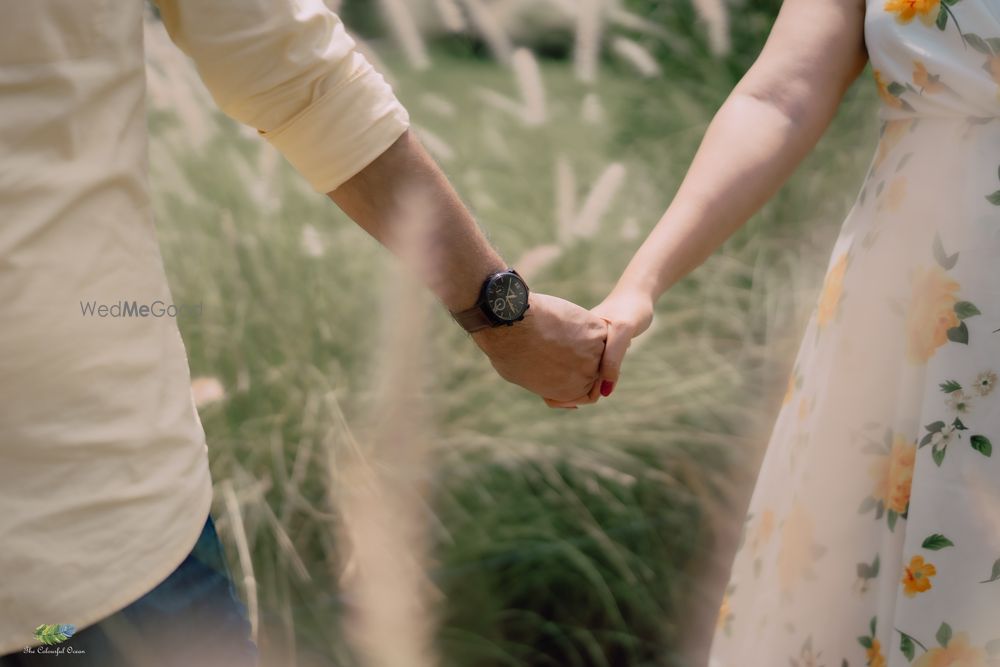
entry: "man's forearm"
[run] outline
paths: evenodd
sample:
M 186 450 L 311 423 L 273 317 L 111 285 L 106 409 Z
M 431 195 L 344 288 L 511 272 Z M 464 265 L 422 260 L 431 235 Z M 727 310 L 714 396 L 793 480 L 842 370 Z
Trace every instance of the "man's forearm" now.
M 393 252 L 400 252 L 392 243 L 397 236 L 392 226 L 426 221 L 427 238 L 425 246 L 435 251 L 434 261 L 427 264 L 426 284 L 452 312 L 470 308 L 476 300 L 483 281 L 489 274 L 506 268 L 502 259 L 489 243 L 447 179 L 409 129 L 387 150 L 363 170 L 327 195 L 361 227 Z M 423 210 L 411 210 L 418 204 Z

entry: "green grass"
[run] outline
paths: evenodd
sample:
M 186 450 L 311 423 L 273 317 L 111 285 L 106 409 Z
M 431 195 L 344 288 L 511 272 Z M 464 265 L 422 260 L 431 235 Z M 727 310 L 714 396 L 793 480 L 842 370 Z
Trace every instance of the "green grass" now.
M 431 577 L 443 594 L 437 644 L 446 665 L 680 665 L 679 644 L 700 581 L 693 572 L 715 549 L 713 526 L 739 524 L 742 500 L 772 422 L 801 326 L 809 312 L 833 237 L 861 182 L 875 135 L 871 93 L 854 89 L 830 134 L 783 192 L 659 304 L 655 328 L 634 347 L 613 398 L 576 412 L 548 410 L 538 398 L 500 380 L 469 339 L 439 310 L 432 311 L 427 350 L 430 372 L 421 379 L 434 423 L 427 514 L 433 545 Z M 341 524 L 337 500 L 345 491 L 339 465 L 356 442 L 367 443 L 378 417 L 379 309 L 392 259 L 323 197 L 311 193 L 286 164 L 266 173 L 267 151 L 215 111 L 210 139 L 199 148 L 184 145 L 184 128 L 169 108 L 153 108 L 154 161 L 171 161 L 180 177 L 154 169 L 155 207 L 163 252 L 176 302 L 203 302 L 203 318 L 180 323 L 194 374 L 219 377 L 228 398 L 202 409 L 214 479 L 236 489 L 258 580 L 265 664 L 289 664 L 293 644 L 300 664 L 355 664 L 337 625 L 348 601 L 339 584 L 350 553 L 335 537 Z M 513 262 L 531 248 L 557 242 L 554 173 L 558 154 L 570 161 L 584 191 L 611 161 L 623 162 L 629 175 L 596 235 L 563 245 L 561 256 L 532 278 L 532 288 L 593 306 L 604 296 L 641 239 L 622 235 L 627 219 L 644 235 L 666 207 L 724 90 L 692 80 L 646 82 L 609 66 L 597 86 L 609 121 L 596 126 L 580 119 L 585 89 L 562 62 L 543 65 L 551 120 L 532 129 L 484 104 L 475 91 L 482 86 L 514 96 L 511 74 L 487 62 L 436 54 L 432 70 L 414 74 L 391 55 L 388 61 L 415 122 L 447 142 L 455 156 L 442 164 L 496 246 Z M 328 248 L 323 258 L 304 256 L 299 243 L 305 225 L 315 226 Z M 436 116 L 421 104 L 426 92 L 445 97 L 460 111 L 452 118 Z M 233 526 L 220 503 L 220 530 L 229 542 Z M 499 135 L 506 150 L 494 149 L 488 133 Z M 281 541 L 288 534 L 295 555 Z

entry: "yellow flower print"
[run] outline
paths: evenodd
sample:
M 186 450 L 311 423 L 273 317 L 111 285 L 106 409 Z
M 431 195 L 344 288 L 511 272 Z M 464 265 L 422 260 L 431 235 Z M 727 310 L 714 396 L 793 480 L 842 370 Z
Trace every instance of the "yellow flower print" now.
M 847 264 L 847 253 L 844 252 L 830 270 L 825 278 L 819 299 L 818 306 L 817 322 L 821 327 L 833 319 L 840 301 L 843 289 L 843 279 Z
M 961 286 L 951 278 L 938 266 L 933 264 L 930 268 L 917 271 L 912 283 L 911 301 L 907 315 L 906 331 L 907 335 L 906 347 L 909 360 L 916 363 L 926 363 L 938 348 L 946 343 L 948 329 L 958 326 L 960 322 L 954 308 L 957 298 L 955 294 Z
M 785 405 L 790 402 L 793 395 L 794 390 L 795 386 L 795 373 L 793 372 L 789 374 L 787 386 L 785 394 L 783 400 L 782 405 Z
M 943 91 L 946 87 L 939 81 L 939 76 L 930 74 L 923 63 L 919 61 L 914 61 L 913 82 L 926 93 L 933 94 Z
M 776 563 L 779 574 L 780 585 L 783 592 L 790 593 L 799 579 L 811 573 L 811 563 L 817 556 L 817 546 L 813 540 L 814 521 L 800 503 L 796 502 L 789 514 L 785 519 L 781 529 L 781 540 Z
M 970 646 L 967 632 L 958 632 L 951 638 L 946 647 L 935 647 L 926 652 L 912 663 L 912 667 L 988 667 L 987 654 L 983 648 Z
M 880 204 L 889 210 L 894 211 L 898 210 L 906 196 L 907 186 L 907 181 L 905 177 L 901 176 L 896 176 L 890 183 L 886 189 L 885 194 Z
M 799 404 L 798 413 L 798 417 L 799 421 L 803 421 L 807 417 L 809 410 L 809 405 L 805 397 L 801 397 Z
M 887 509 L 902 514 L 906 512 L 910 497 L 917 446 L 898 433 L 894 438 L 890 453 L 879 458 L 872 466 L 870 471 L 877 484 L 872 495 L 877 500 L 881 500 Z
M 717 621 L 716 630 L 719 631 L 724 627 L 732 614 L 729 592 L 724 594 L 719 610 Z
M 887 0 L 884 6 L 885 12 L 895 13 L 897 21 L 901 23 L 909 23 L 915 16 L 919 16 L 920 20 L 927 26 L 933 25 L 939 11 L 940 4 L 940 0 Z
M 866 651 L 867 665 L 870 667 L 885 667 L 886 661 L 881 652 L 881 648 L 879 640 L 876 638 L 871 639 L 871 645 Z
M 914 555 L 910 562 L 905 568 L 901 582 L 904 587 L 904 594 L 911 598 L 922 592 L 929 590 L 932 586 L 930 578 L 936 575 L 936 567 L 931 563 L 925 562 L 923 557 L 919 555 Z
M 899 109 L 903 107 L 903 101 L 898 97 L 889 92 L 888 87 L 879 70 L 874 70 L 873 72 L 879 95 L 885 104 L 891 107 Z
M 1000 84 L 1000 54 L 994 54 L 989 57 L 988 64 L 991 77 L 997 84 Z

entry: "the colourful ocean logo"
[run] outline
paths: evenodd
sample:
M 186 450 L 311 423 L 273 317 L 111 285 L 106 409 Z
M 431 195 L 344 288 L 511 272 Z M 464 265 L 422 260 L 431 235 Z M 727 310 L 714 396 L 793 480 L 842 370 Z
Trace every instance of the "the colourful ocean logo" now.
M 53 645 L 61 643 L 65 641 L 74 635 L 76 629 L 74 625 L 68 624 L 43 624 L 34 629 L 34 637 L 44 645 Z

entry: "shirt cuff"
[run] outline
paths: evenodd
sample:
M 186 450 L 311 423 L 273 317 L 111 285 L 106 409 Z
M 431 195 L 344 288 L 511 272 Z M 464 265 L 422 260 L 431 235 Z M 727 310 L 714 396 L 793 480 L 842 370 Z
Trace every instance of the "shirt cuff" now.
M 409 115 L 382 76 L 359 53 L 352 56 L 359 59 L 354 75 L 325 93 L 283 124 L 270 131 L 258 130 L 259 134 L 280 152 L 317 192 L 325 194 L 334 190 L 362 170 L 390 147 L 410 126 Z

